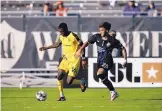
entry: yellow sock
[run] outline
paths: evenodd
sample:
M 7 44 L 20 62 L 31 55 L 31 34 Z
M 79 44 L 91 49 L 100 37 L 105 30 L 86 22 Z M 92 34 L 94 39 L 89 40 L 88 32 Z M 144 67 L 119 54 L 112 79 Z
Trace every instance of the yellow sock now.
M 63 80 L 58 80 L 57 82 L 59 91 L 60 93 L 60 97 L 64 97 L 63 90 Z

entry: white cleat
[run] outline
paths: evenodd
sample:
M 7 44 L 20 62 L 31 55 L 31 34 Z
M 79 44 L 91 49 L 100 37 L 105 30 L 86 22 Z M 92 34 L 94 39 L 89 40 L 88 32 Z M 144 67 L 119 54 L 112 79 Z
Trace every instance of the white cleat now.
M 119 97 L 119 94 L 117 92 L 113 91 L 112 93 L 111 91 L 111 96 L 110 101 L 112 101 Z

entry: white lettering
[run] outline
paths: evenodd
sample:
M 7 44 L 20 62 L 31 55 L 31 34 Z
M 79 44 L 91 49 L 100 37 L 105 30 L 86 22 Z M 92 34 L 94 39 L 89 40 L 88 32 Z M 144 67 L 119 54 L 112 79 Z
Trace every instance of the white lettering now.
M 140 35 L 141 33 L 146 35 L 147 40 L 149 35 L 148 31 L 139 31 L 141 32 L 137 31 L 133 31 L 135 32 L 132 32 L 133 36 L 133 56 L 136 57 L 140 57 L 141 51 L 140 52 L 140 47 L 141 45 L 142 49 L 145 49 L 145 43 L 146 39 L 144 39 L 141 43 L 140 40 Z M 149 54 L 149 49 L 147 49 L 147 52 L 145 56 L 148 56 Z
M 94 44 L 93 45 L 93 55 L 92 53 L 93 57 L 97 57 L 97 47 L 96 43 Z M 96 34 L 98 32 L 92 32 L 92 34 Z
M 32 32 L 32 34 L 33 34 L 37 49 L 38 55 L 40 60 L 43 60 L 45 52 L 46 51 L 39 51 L 39 48 L 43 46 L 43 45 L 40 34 L 42 33 L 40 32 Z M 46 31 L 42 32 L 45 42 L 44 46 L 48 46 L 53 44 L 52 40 L 51 35 L 52 32 L 44 32 Z M 49 57 L 50 61 L 51 59 L 52 61 L 55 54 L 56 48 L 48 50 L 47 50 Z M 59 38 L 59 36 L 57 36 L 55 42 L 57 42 Z
M 124 37 L 122 37 L 120 32 L 117 32 L 116 39 L 118 39 L 125 48 L 126 48 L 127 52 L 127 56 L 129 56 L 129 36 L 130 32 L 126 32 L 127 38 L 126 43 L 123 38 Z
M 162 47 L 161 43 L 162 45 L 162 41 L 160 44 L 159 39 L 159 34 L 161 33 L 162 35 L 162 31 L 159 32 L 159 31 L 154 32 L 156 31 L 151 31 L 152 35 L 152 56 L 155 57 L 159 57 L 159 47 L 161 46 Z

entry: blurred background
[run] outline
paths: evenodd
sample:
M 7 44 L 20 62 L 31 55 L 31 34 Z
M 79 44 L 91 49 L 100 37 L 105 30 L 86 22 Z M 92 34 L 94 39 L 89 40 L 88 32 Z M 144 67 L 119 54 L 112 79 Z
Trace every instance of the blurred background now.
M 61 48 L 53 49 L 43 52 L 39 52 L 39 47 L 50 45 L 58 40 L 59 34 L 56 29 L 61 22 L 66 22 L 70 30 L 78 34 L 85 41 L 94 33 L 98 32 L 98 26 L 100 22 L 104 21 L 111 22 L 112 28 L 110 29 L 117 31 L 116 38 L 120 40 L 122 44 L 126 47 L 128 55 L 128 67 L 125 69 L 122 68 L 121 52 L 116 49 L 113 50 L 114 62 L 114 67 L 109 73 L 109 78 L 116 87 L 162 87 L 162 0 L 137 0 L 133 1 L 127 0 L 1 0 L 1 67 L 1 83 L 2 87 L 56 87 L 56 79 L 58 62 L 61 55 Z M 104 87 L 96 76 L 97 48 L 95 45 L 90 45 L 86 50 L 86 54 L 89 58 L 89 68 L 84 70 L 81 69 L 78 78 L 86 78 L 88 87 Z M 78 82 L 73 86 L 78 88 Z
M 123 16 L 146 16 L 153 17 L 162 16 L 162 1 L 160 0 L 137 0 L 133 1 L 129 0 L 1 0 L 1 8 L 2 14 L 3 14 L 7 16 L 16 16 L 26 14 L 24 15 L 31 16 L 63 16 L 65 17 L 70 16 L 79 15 L 83 17 L 90 16 L 118 16 L 116 17 Z

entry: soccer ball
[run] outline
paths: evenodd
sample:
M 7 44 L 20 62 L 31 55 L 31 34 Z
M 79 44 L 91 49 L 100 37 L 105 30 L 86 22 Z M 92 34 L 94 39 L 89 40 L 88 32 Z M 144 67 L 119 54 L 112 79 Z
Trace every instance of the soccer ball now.
M 47 99 L 47 95 L 44 91 L 40 91 L 36 93 L 36 99 L 39 101 L 45 101 Z

